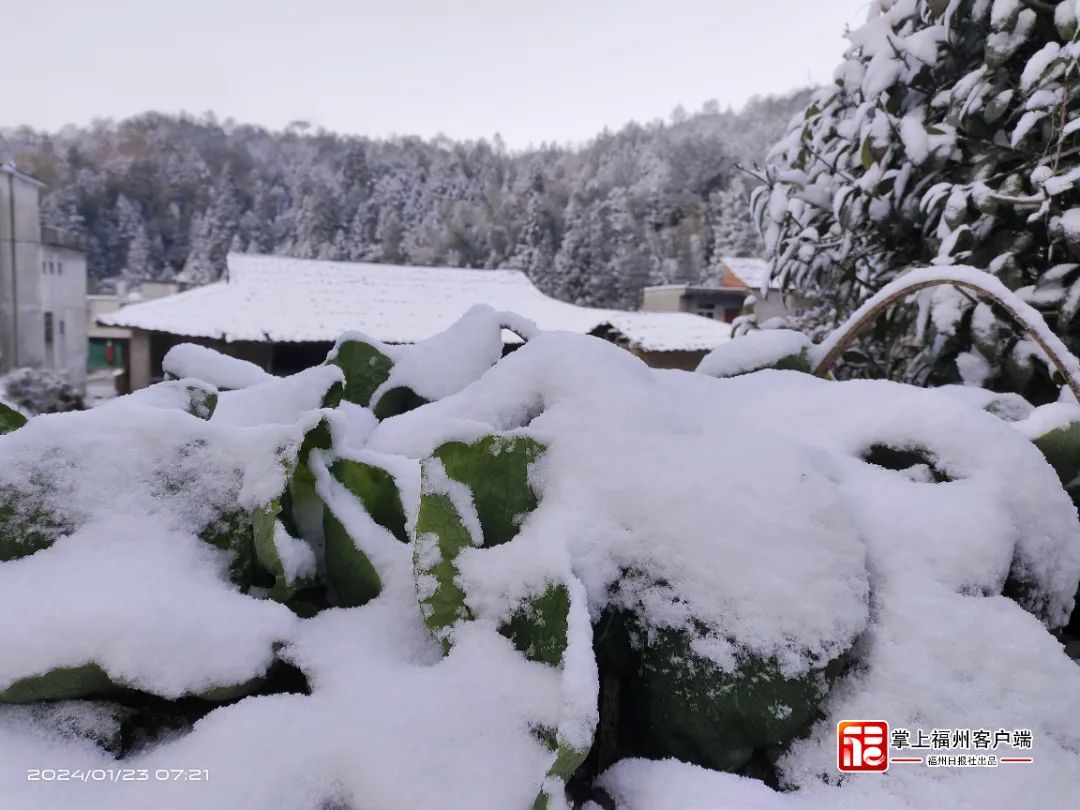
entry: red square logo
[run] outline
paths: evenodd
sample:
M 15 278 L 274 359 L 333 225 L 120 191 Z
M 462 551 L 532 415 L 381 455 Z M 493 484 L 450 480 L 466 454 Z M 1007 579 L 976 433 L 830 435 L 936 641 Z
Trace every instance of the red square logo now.
M 843 772 L 885 772 L 888 768 L 888 750 L 889 730 L 888 723 L 884 721 L 840 721 L 837 726 L 837 768 Z

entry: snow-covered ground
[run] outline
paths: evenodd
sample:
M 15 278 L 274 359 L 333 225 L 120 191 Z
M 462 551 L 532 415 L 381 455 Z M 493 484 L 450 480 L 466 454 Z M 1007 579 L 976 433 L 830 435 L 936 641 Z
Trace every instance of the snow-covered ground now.
M 653 369 L 604 340 L 545 332 L 500 360 L 502 314 L 480 308 L 429 344 L 361 355 L 357 335 L 335 347 L 334 362 L 285 379 L 250 378 L 215 356 L 184 350 L 169 365 L 184 377 L 81 413 L 41 416 L 0 440 L 0 606 L 0 696 L 20 702 L 0 706 L 0 803 L 5 808 L 487 809 L 576 806 L 647 810 L 1074 807 L 1080 778 L 1080 669 L 1048 630 L 1067 621 L 1080 578 L 1080 525 L 1075 507 L 1031 438 L 1080 420 L 1076 407 L 1011 408 L 1007 422 L 978 397 L 882 382 L 831 382 L 794 371 L 763 370 L 733 378 Z M 1034 763 L 974 769 L 895 764 L 886 774 L 840 774 L 836 768 L 838 720 L 881 719 L 900 729 L 1029 729 Z M 744 371 L 804 345 L 749 346 L 740 337 L 702 369 Z M 378 421 L 367 406 L 405 387 L 420 406 Z M 556 756 L 590 749 L 567 798 Z M 617 717 L 599 697 L 614 679 L 638 698 Z M 636 713 L 647 729 L 613 740 L 610 727 Z M 340 607 L 357 581 L 378 595 L 357 607 Z M 618 621 L 628 628 L 624 660 L 609 651 Z M 299 596 L 314 589 L 331 603 L 302 609 Z M 719 761 L 774 782 L 719 771 Z M 364 387 L 365 402 L 337 401 Z

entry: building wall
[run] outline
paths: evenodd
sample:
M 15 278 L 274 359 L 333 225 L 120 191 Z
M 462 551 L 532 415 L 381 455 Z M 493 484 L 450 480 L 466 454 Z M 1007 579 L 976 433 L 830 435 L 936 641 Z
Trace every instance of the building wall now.
M 659 352 L 642 350 L 631 346 L 628 351 L 643 360 L 649 367 L 660 369 L 675 369 L 689 371 L 695 370 L 707 352 L 703 351 L 669 351 Z
M 132 330 L 132 335 L 128 345 L 128 381 L 125 387 L 127 392 L 138 390 L 149 386 L 153 380 L 151 353 L 151 333 L 140 330 Z
M 173 295 L 179 292 L 181 286 L 174 282 L 148 281 L 144 281 L 139 284 L 138 292 L 142 300 L 151 300 Z
M 683 299 L 683 307 L 684 311 L 701 316 L 723 321 L 731 322 L 742 313 L 743 303 L 747 292 L 740 290 L 707 290 L 693 289 L 685 293 Z
M 40 183 L 10 170 L 0 167 L 0 374 L 20 366 L 42 366 L 45 362 L 44 326 L 40 298 L 40 268 L 41 230 L 38 209 Z
M 741 313 L 747 290 L 740 288 L 715 288 L 691 287 L 684 285 L 672 285 L 644 289 L 642 310 L 653 312 L 686 312 L 697 315 L 730 322 Z
M 87 314 L 87 331 L 90 339 L 113 340 L 128 340 L 131 336 L 131 330 L 124 327 L 105 326 L 98 324 L 97 319 L 102 316 L 118 311 L 126 301 L 115 295 L 88 295 L 86 300 Z
M 40 304 L 42 315 L 42 331 L 44 338 L 44 366 L 64 373 L 69 382 L 81 388 L 85 383 L 88 350 L 87 281 L 85 253 L 62 246 L 46 244 L 41 246 L 40 273 Z
M 642 309 L 645 311 L 660 312 L 676 312 L 683 311 L 683 305 L 684 287 L 656 287 L 644 289 Z

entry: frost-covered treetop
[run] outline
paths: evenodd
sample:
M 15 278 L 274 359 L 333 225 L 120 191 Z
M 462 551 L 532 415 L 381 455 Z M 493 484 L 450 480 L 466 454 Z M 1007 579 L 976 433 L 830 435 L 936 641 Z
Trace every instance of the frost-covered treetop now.
M 851 44 L 830 85 L 820 90 L 769 155 L 766 184 L 755 192 L 754 203 L 775 277 L 788 286 L 819 294 L 838 318 L 912 264 L 967 264 L 990 271 L 1041 308 L 1061 336 L 1069 336 L 1080 300 L 1080 199 L 1075 186 L 1080 177 L 1080 147 L 1075 140 L 1078 81 L 1077 2 L 1022 2 L 1018 0 L 875 0 L 866 23 L 847 34 Z M 958 378 L 954 358 L 977 342 L 967 331 L 973 302 L 947 295 L 936 298 L 953 316 L 937 319 L 925 353 L 901 371 L 916 378 L 924 366 L 934 364 L 938 382 Z M 1023 362 L 1028 347 L 988 337 L 980 348 L 994 375 L 1008 359 Z M 912 326 L 910 318 L 901 322 L 893 338 Z

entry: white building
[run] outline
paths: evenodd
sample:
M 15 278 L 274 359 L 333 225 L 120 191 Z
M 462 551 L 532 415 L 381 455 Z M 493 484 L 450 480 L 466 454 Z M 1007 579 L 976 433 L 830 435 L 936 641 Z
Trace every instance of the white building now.
M 73 385 L 81 389 L 85 380 L 87 358 L 86 273 L 85 255 L 71 238 L 41 227 L 39 213 L 39 196 L 44 184 L 7 164 L 0 164 L 0 374 L 19 367 L 44 367 L 62 372 Z
M 563 330 L 600 336 L 620 344 L 653 366 L 692 369 L 706 352 L 731 338 L 728 325 L 687 313 L 633 313 L 576 306 L 545 296 L 519 271 L 412 267 L 232 254 L 228 256 L 228 279 L 167 297 L 128 306 L 98 318 L 100 325 L 131 329 L 129 364 L 133 391 L 159 378 L 164 352 L 179 342 L 196 342 L 251 361 L 273 373 L 288 374 L 321 362 L 335 339 L 347 331 L 358 331 L 389 344 L 414 343 L 446 329 L 476 303 L 528 317 L 542 330 Z

